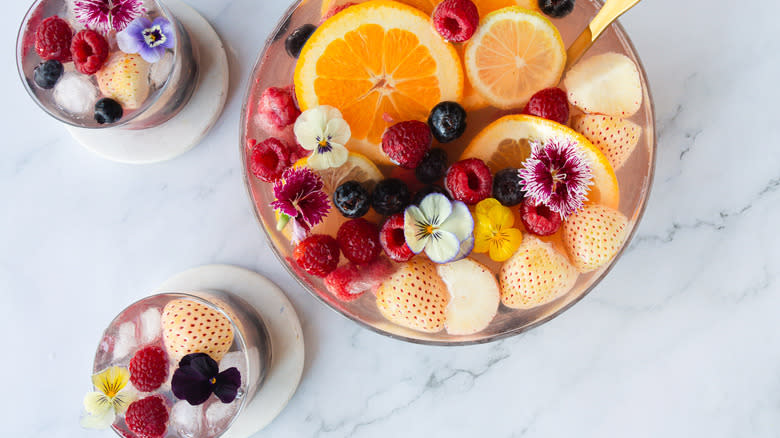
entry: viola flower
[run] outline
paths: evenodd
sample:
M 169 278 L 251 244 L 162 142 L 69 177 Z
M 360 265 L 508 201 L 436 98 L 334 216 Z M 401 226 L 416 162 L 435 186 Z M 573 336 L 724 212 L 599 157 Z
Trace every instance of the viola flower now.
M 305 149 L 312 152 L 308 159 L 307 166 L 317 170 L 322 170 L 343 165 L 348 160 L 348 151 L 345 146 L 351 137 L 351 131 L 348 123 L 344 120 L 340 111 L 334 107 L 322 105 L 303 112 L 296 120 L 293 131 L 299 144 Z
M 172 377 L 171 386 L 172 392 L 178 399 L 185 400 L 191 405 L 199 405 L 205 402 L 213 392 L 223 403 L 231 403 L 237 396 L 241 383 L 241 375 L 238 369 L 234 367 L 229 368 L 220 372 L 216 361 L 207 354 L 203 353 L 193 353 L 183 357 Z
M 86 428 L 93 429 L 104 429 L 110 427 L 114 422 L 117 415 L 122 415 L 130 404 L 137 398 L 137 394 L 129 388 L 125 389 L 130 378 L 128 369 L 115 366 L 93 375 L 92 382 L 97 391 L 88 393 L 84 398 L 83 402 L 87 415 L 82 418 L 81 425 Z
M 522 185 L 527 197 L 531 198 L 537 205 L 545 205 L 553 211 L 558 213 L 564 218 L 576 212 L 582 208 L 589 192 L 589 186 L 593 184 L 593 176 L 587 159 L 582 151 L 575 142 L 565 139 L 551 139 L 545 143 L 531 142 L 532 153 L 519 171 Z
M 173 49 L 175 46 L 175 33 L 173 25 L 166 19 L 162 17 L 156 18 L 153 22 L 144 17 L 140 17 L 129 24 L 125 30 L 117 34 L 117 43 L 121 51 L 125 53 L 132 54 L 139 53 L 144 60 L 150 63 L 155 63 L 159 61 L 165 53 L 166 49 Z
M 135 19 L 145 12 L 144 4 L 144 0 L 75 0 L 73 4 L 73 11 L 77 21 L 89 28 L 102 33 L 105 35 L 112 31 L 121 32 Z
M 474 222 L 468 207 L 462 201 L 451 201 L 444 195 L 437 193 L 432 193 L 425 197 L 418 207 L 413 205 L 406 208 L 404 216 L 404 234 L 408 247 L 416 254 L 423 252 L 435 263 L 448 263 L 459 257 L 464 257 L 470 252 L 473 239 Z
M 323 182 L 320 176 L 308 167 L 299 167 L 286 169 L 281 177 L 274 184 L 273 189 L 275 200 L 270 205 L 279 212 L 280 218 L 277 228 L 281 230 L 290 220 L 294 220 L 293 227 L 296 235 L 294 240 L 301 240 L 310 229 L 321 222 L 330 210 L 330 203 L 328 195 L 323 191 Z
M 503 206 L 499 201 L 493 198 L 488 198 L 477 204 L 475 212 L 475 228 L 474 232 L 475 240 L 474 253 L 488 253 L 491 259 L 497 262 L 507 261 L 516 251 L 522 242 L 523 237 L 521 231 L 513 227 L 515 220 L 513 212 L 507 207 Z

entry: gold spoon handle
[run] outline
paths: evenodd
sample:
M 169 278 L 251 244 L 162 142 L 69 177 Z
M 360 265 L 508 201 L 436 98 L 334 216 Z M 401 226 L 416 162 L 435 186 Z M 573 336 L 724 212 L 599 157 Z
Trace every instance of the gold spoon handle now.
M 624 13 L 637 4 L 641 0 L 606 0 L 604 5 L 590 23 L 569 48 L 567 52 L 567 61 L 565 71 L 572 67 L 590 47 L 607 27 L 614 21 Z

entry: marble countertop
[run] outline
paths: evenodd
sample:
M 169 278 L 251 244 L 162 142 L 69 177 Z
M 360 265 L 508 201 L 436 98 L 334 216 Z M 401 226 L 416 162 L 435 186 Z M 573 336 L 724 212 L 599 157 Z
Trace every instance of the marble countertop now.
M 279 284 L 297 307 L 306 337 L 307 355 L 302 385 L 285 411 L 259 437 L 385 437 L 410 436 L 577 437 L 775 437 L 780 429 L 780 332 L 778 328 L 780 239 L 774 229 L 780 221 L 780 157 L 777 109 L 780 62 L 776 54 L 778 4 L 744 7 L 724 0 L 679 2 L 645 1 L 623 19 L 648 71 L 656 106 L 659 143 L 655 186 L 636 239 L 606 281 L 580 303 L 551 322 L 527 334 L 491 344 L 464 348 L 434 348 L 397 342 L 358 327 L 315 301 L 276 264 L 255 222 L 244 190 L 236 141 L 240 108 L 249 72 L 269 30 L 288 5 L 284 0 L 190 0 L 214 25 L 229 48 L 231 88 L 225 113 L 201 146 L 172 161 L 148 166 L 115 165 L 87 152 L 27 97 L 15 70 L 12 42 L 29 1 L 5 2 L 0 22 L 5 43 L 0 76 L 6 93 L 0 116 L 3 139 L 0 154 L 0 328 L 2 336 L 0 427 L 4 436 L 44 437 L 109 436 L 107 432 L 86 432 L 79 429 L 78 418 L 97 339 L 105 325 L 125 304 L 146 295 L 169 276 L 193 266 L 215 263 L 234 264 L 257 270 Z

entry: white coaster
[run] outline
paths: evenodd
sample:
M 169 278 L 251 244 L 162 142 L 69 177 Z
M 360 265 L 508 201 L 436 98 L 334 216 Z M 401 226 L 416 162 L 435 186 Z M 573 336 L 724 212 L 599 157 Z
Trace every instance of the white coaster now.
M 194 268 L 176 275 L 166 281 L 157 289 L 156 293 L 171 292 L 184 292 L 196 290 L 219 290 L 232 293 L 242 298 L 255 308 L 266 324 L 271 343 L 272 355 L 272 362 L 261 387 L 230 428 L 222 437 L 227 438 L 247 438 L 264 428 L 276 418 L 292 397 L 298 387 L 304 366 L 304 343 L 302 330 L 295 309 L 282 291 L 268 279 L 252 271 L 230 265 L 210 265 Z
M 145 164 L 166 161 L 182 154 L 197 145 L 214 125 L 219 117 L 226 103 L 229 81 L 229 68 L 225 48 L 219 36 L 207 20 L 192 8 L 180 0 L 166 0 L 165 4 L 189 32 L 193 45 L 199 50 L 199 82 L 189 102 L 176 116 L 164 124 L 151 128 L 140 130 L 130 130 L 121 128 L 87 129 L 65 125 L 71 135 L 87 149 L 102 157 L 113 161 L 131 164 Z

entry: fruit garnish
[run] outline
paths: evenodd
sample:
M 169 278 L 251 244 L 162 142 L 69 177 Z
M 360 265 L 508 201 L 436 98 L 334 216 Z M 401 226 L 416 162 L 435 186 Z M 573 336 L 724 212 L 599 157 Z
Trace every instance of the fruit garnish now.
M 545 142 L 551 139 L 566 140 L 576 143 L 586 157 L 593 176 L 593 181 L 588 198 L 589 202 L 601 204 L 618 209 L 620 197 L 617 178 L 612 167 L 606 157 L 582 135 L 567 127 L 551 121 L 528 115 L 509 115 L 501 118 L 484 128 L 472 141 L 462 155 L 460 159 L 481 158 L 494 173 L 506 168 L 520 168 L 531 153 L 530 141 Z
M 540 236 L 549 236 L 555 234 L 561 227 L 563 220 L 560 214 L 551 210 L 550 208 L 544 205 L 539 205 L 530 199 L 526 199 L 520 209 L 521 220 L 528 233 Z
M 336 239 L 341 250 L 345 257 L 352 262 L 358 264 L 366 264 L 374 261 L 380 254 L 382 250 L 379 238 L 379 230 L 376 225 L 362 218 L 348 220 L 342 225 L 338 231 Z
M 102 98 L 96 102 L 94 117 L 98 124 L 110 124 L 115 123 L 121 119 L 123 115 L 123 109 L 120 103 L 110 98 Z
M 445 181 L 445 185 L 453 199 L 462 201 L 469 205 L 473 205 L 489 197 L 492 191 L 493 181 L 490 170 L 482 160 L 474 158 L 459 161 L 451 166 L 446 173 Z
M 241 372 L 235 367 L 230 367 L 220 372 L 217 361 L 205 353 L 195 353 L 184 356 L 179 363 L 171 379 L 171 388 L 175 397 L 181 400 L 186 400 L 191 406 L 199 405 L 205 403 L 212 393 L 223 403 L 230 403 L 234 401 L 241 385 Z
M 616 53 L 604 53 L 586 59 L 575 64 L 567 73 L 563 83 L 567 90 L 569 102 L 586 113 L 595 113 L 627 118 L 633 115 L 640 109 L 643 98 L 643 94 L 639 71 L 635 63 L 625 55 Z
M 467 41 L 471 38 L 479 24 L 479 13 L 475 4 L 470 0 L 443 0 L 437 5 L 432 14 L 432 21 L 437 32 L 446 40 L 451 42 L 460 43 Z
M 220 360 L 229 350 L 233 343 L 234 335 L 232 325 L 226 316 L 205 305 L 195 301 L 184 299 L 177 299 L 167 303 L 163 310 L 161 320 L 163 331 L 163 341 L 167 352 L 172 362 L 176 363 L 187 354 L 196 353 L 206 353 L 216 360 Z
M 441 0 L 398 0 L 399 2 L 416 8 L 428 15 L 432 13 L 435 7 Z M 346 4 L 356 4 L 363 3 L 370 0 L 323 0 L 321 8 L 321 14 L 324 16 L 331 11 L 336 8 Z
M 257 117 L 260 127 L 272 134 L 278 134 L 288 126 L 293 124 L 297 120 L 301 113 L 295 104 L 292 93 L 291 87 L 284 88 L 270 87 L 264 91 L 260 97 L 257 108 Z
M 340 111 L 333 107 L 324 105 L 309 109 L 300 114 L 294 125 L 294 131 L 297 142 L 303 148 L 312 152 L 307 161 L 307 166 L 316 170 L 339 167 L 347 161 L 349 153 L 345 146 L 351 137 L 350 125 L 343 119 Z
M 519 170 L 515 168 L 509 168 L 500 170 L 496 173 L 493 179 L 493 184 L 492 197 L 499 201 L 502 205 L 509 206 L 514 206 L 520 204 L 525 198 L 525 193 L 522 188 L 521 180 Z
M 377 306 L 381 314 L 390 321 L 403 327 L 424 332 L 433 333 L 441 331 L 444 327 L 446 308 L 449 302 L 449 294 L 444 283 L 437 274 L 436 265 L 427 259 L 418 257 L 411 260 L 402 266 L 379 286 L 376 293 Z
M 569 105 L 566 93 L 559 88 L 552 87 L 542 90 L 533 95 L 523 110 L 523 114 L 532 115 L 553 121 L 564 125 L 568 124 L 570 113 Z
M 291 159 L 288 146 L 278 139 L 271 137 L 260 143 L 253 139 L 248 140 L 247 146 L 249 150 L 248 164 L 253 175 L 262 181 L 267 182 L 273 182 L 280 178 L 285 170 L 289 168 Z
M 523 240 L 523 236 L 519 229 L 513 228 L 515 220 L 513 212 L 494 198 L 489 198 L 478 203 L 474 217 L 475 224 L 474 229 L 475 244 L 473 249 L 474 253 L 488 253 L 491 259 L 498 262 L 506 261 L 513 255 Z
M 477 31 L 465 47 L 464 64 L 468 78 L 472 86 L 493 106 L 505 109 L 523 107 L 537 90 L 554 86 L 559 82 L 565 64 L 566 52 L 558 30 L 549 20 L 540 14 L 513 5 L 493 12 L 483 18 Z
M 576 214 L 568 218 L 563 224 L 563 239 L 570 256 L 575 267 L 581 272 L 589 272 L 604 266 L 612 260 L 624 244 L 628 236 L 628 219 L 621 213 L 608 207 L 597 205 L 588 205 Z
M 118 32 L 122 31 L 135 19 L 145 12 L 144 0 L 75 0 L 73 3 L 73 11 L 77 21 L 88 28 L 95 29 L 103 34 L 107 34 L 112 30 Z
M 315 31 L 302 50 L 295 71 L 295 91 L 302 110 L 322 105 L 330 105 L 339 109 L 350 126 L 353 138 L 347 148 L 367 155 L 374 163 L 389 164 L 390 160 L 378 146 L 385 131 L 392 123 L 387 120 L 426 120 L 431 109 L 441 101 L 458 101 L 462 94 L 463 72 L 455 49 L 431 31 L 430 17 L 415 8 L 388 0 L 375 0 L 347 8 L 327 21 Z
M 319 175 L 307 167 L 294 167 L 284 171 L 280 179 L 274 183 L 273 190 L 275 199 L 270 205 L 281 214 L 281 218 L 277 228 L 282 230 L 288 221 L 292 220 L 294 225 L 302 229 L 304 233 L 308 233 L 312 227 L 322 222 L 330 210 L 330 204 L 327 193 L 323 191 L 323 182 Z M 293 240 L 301 240 L 297 234 Z
M 514 309 L 529 309 L 546 304 L 558 298 L 570 290 L 575 284 L 579 274 L 564 255 L 555 250 L 551 244 L 544 242 L 533 236 L 525 236 L 524 240 L 517 252 L 502 267 L 499 274 L 501 289 L 501 298 L 504 305 Z
M 462 201 L 450 201 L 446 196 L 433 193 L 424 198 L 418 207 L 413 205 L 406 208 L 404 215 L 404 236 L 407 244 L 414 254 L 424 253 L 435 263 L 446 263 L 452 261 L 460 255 L 462 243 L 473 238 L 474 221 L 468 208 Z
M 76 70 L 87 75 L 91 75 L 99 71 L 108 57 L 110 48 L 106 39 L 100 33 L 90 30 L 82 30 L 73 37 L 70 50 Z
M 582 150 L 577 144 L 569 139 L 550 139 L 543 143 L 531 142 L 532 152 L 519 171 L 526 197 L 537 205 L 544 205 L 565 218 L 581 209 L 587 199 L 589 188 L 593 183 L 593 174 L 587 159 Z
M 446 152 L 440 148 L 435 148 L 428 151 L 420 163 L 415 170 L 415 175 L 418 180 L 423 183 L 430 184 L 440 180 L 446 174 L 448 157 Z
M 450 295 L 450 301 L 445 312 L 445 330 L 452 335 L 468 335 L 476 333 L 486 328 L 496 315 L 500 300 L 499 286 L 495 276 L 487 267 L 469 258 L 438 266 L 437 270 Z
M 333 195 L 333 203 L 343 216 L 350 219 L 364 216 L 369 210 L 371 206 L 371 198 L 369 192 L 363 185 L 356 181 L 348 181 L 337 188 Z
M 125 414 L 125 422 L 129 430 L 134 433 L 140 438 L 162 438 L 166 433 L 169 414 L 166 404 L 162 396 L 158 395 L 151 395 L 130 404 Z
M 432 141 L 432 134 L 427 124 L 419 121 L 405 121 L 390 126 L 384 133 L 382 137 L 382 151 L 385 153 L 392 163 L 407 169 L 412 169 L 416 168 L 430 149 Z
M 137 109 L 143 104 L 150 92 L 150 87 L 148 78 L 151 65 L 138 54 L 126 54 L 117 52 L 110 56 L 103 68 L 95 74 L 100 89 L 104 96 L 118 101 L 124 109 L 131 110 Z
M 354 301 L 361 297 L 364 293 L 375 289 L 394 272 L 396 268 L 394 264 L 385 258 L 381 257 L 370 263 L 360 265 L 350 262 L 341 266 L 326 276 L 324 281 L 328 290 L 340 300 L 346 302 Z
M 615 169 L 620 169 L 631 155 L 639 142 L 642 131 L 642 127 L 631 121 L 612 116 L 598 115 L 581 115 L 573 121 L 573 128 L 582 134 L 603 152 Z
M 62 76 L 64 72 L 63 64 L 59 61 L 55 60 L 48 60 L 37 66 L 34 70 L 33 78 L 36 85 L 43 89 L 49 89 L 53 88 Z
M 98 390 L 85 395 L 83 402 L 86 414 L 81 420 L 81 425 L 86 428 L 93 429 L 106 429 L 114 423 L 116 416 L 124 414 L 129 404 L 135 400 L 136 396 L 134 391 L 127 390 L 127 384 L 130 380 L 130 372 L 125 368 L 114 366 L 92 376 L 92 384 Z
M 298 58 L 302 49 L 308 40 L 317 28 L 317 26 L 310 24 L 305 24 L 296 29 L 289 35 L 285 41 L 285 49 L 290 56 L 294 58 Z
M 411 196 L 408 187 L 403 181 L 393 178 L 389 178 L 379 182 L 374 189 L 372 196 L 372 206 L 380 215 L 389 216 L 401 212 L 409 205 Z
M 388 257 L 397 262 L 404 262 L 409 260 L 415 255 L 406 243 L 404 232 L 404 214 L 398 213 L 388 218 L 382 226 L 380 232 L 380 243 Z
M 71 60 L 71 55 L 70 48 L 73 32 L 67 21 L 55 15 L 44 20 L 38 27 L 35 34 L 35 46 L 36 52 L 43 60 L 56 60 L 62 62 L 67 62 Z
M 455 140 L 461 137 L 465 131 L 467 126 L 466 120 L 467 114 L 464 108 L 456 102 L 441 102 L 434 107 L 431 111 L 428 118 L 428 124 L 433 135 L 439 143 L 447 143 Z
M 293 257 L 297 264 L 305 271 L 311 275 L 319 277 L 324 277 L 334 270 L 338 266 L 340 254 L 338 243 L 332 236 L 316 234 L 306 238 L 297 244 L 293 252 Z
M 137 351 L 130 360 L 128 368 L 130 372 L 130 380 L 134 387 L 143 392 L 150 392 L 159 388 L 165 381 L 168 375 L 168 358 L 166 352 L 161 348 L 157 346 L 147 346 Z
M 542 12 L 547 15 L 554 18 L 562 18 L 570 14 L 574 8 L 575 0 L 538 0 L 538 5 Z

